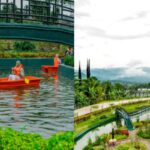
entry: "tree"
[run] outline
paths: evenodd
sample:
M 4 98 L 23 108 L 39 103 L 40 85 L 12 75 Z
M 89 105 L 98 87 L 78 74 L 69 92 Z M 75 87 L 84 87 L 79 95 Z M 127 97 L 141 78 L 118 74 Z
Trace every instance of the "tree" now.
M 79 66 L 78 77 L 81 82 L 82 78 L 81 67 L 80 62 L 79 61 Z
M 90 69 L 90 59 L 88 59 L 87 62 L 87 72 L 86 70 L 87 74 L 87 78 L 90 78 L 91 74 Z

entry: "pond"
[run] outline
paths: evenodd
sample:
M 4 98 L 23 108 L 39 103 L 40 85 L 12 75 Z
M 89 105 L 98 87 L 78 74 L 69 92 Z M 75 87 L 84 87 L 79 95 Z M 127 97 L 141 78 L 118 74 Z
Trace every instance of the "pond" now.
M 96 136 L 101 136 L 99 135 L 110 133 L 112 131 L 112 127 L 115 127 L 117 129 L 116 121 L 114 121 L 104 126 L 99 127 L 94 130 L 89 132 L 83 137 L 78 141 L 77 142 L 75 146 L 75 150 L 82 150 L 87 144 L 88 146 L 88 142 L 90 138 L 93 141 L 95 141 Z M 137 119 L 138 117 L 139 121 L 141 121 L 145 120 L 150 119 L 150 111 L 146 111 L 148 112 L 144 112 L 142 113 L 131 117 L 131 119 L 134 123 Z M 124 120 L 120 120 L 122 121 L 122 125 L 124 125 Z
M 31 69 L 26 72 L 27 75 L 33 75 L 37 77 L 41 77 L 42 79 L 39 88 L 19 89 L 7 90 L 0 90 L 0 127 L 10 127 L 19 131 L 38 133 L 39 134 L 46 138 L 50 137 L 51 135 L 56 133 L 60 131 L 73 131 L 73 117 L 74 103 L 73 80 L 65 77 L 59 74 L 55 78 L 51 77 L 43 76 L 41 70 L 33 70 Z M 0 77 L 4 77 L 9 75 L 10 70 L 5 71 Z

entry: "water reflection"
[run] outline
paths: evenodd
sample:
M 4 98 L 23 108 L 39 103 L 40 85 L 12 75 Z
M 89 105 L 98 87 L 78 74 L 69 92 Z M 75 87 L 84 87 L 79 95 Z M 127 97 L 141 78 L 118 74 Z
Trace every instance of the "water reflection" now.
M 73 116 L 74 102 L 73 81 L 67 78 L 58 75 L 52 76 L 46 74 L 44 75 L 37 71 L 31 74 L 42 78 L 41 83 L 39 88 L 33 88 L 19 89 L 0 91 L 0 126 L 14 127 L 13 128 L 21 131 L 23 127 L 25 132 L 33 132 L 38 133 L 47 138 L 52 134 L 60 131 L 73 130 Z

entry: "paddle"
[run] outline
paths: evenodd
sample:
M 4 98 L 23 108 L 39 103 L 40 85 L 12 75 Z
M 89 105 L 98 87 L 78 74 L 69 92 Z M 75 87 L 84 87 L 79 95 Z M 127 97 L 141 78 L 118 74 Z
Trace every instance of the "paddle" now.
M 26 78 L 25 79 L 25 83 L 28 84 L 30 83 L 30 80 Z

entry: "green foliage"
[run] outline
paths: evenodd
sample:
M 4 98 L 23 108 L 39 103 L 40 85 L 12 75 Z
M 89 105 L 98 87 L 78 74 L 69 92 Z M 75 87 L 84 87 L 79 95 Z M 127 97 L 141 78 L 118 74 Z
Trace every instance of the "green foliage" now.
M 19 42 L 16 41 L 14 44 L 14 49 L 18 51 L 31 51 L 35 50 L 36 47 L 35 46 L 32 42 L 27 41 L 23 41 Z
M 74 65 L 74 57 L 73 56 L 69 56 L 69 55 L 65 57 L 64 62 L 65 64 L 73 67 Z
M 138 128 L 143 126 L 143 123 L 141 122 L 135 122 L 134 125 L 135 128 Z
M 19 132 L 9 128 L 4 129 L 0 128 L 0 149 L 3 150 L 16 150 L 20 149 L 27 150 L 64 150 L 72 150 L 74 145 L 73 134 L 73 132 L 69 132 L 59 133 L 53 136 L 47 140 L 42 138 L 40 135 L 36 134 Z
M 127 90 L 125 86 L 119 83 L 112 84 L 112 83 L 108 81 L 104 82 L 102 82 L 95 77 L 90 77 L 90 78 L 82 80 L 82 85 L 78 79 L 75 80 L 75 103 L 77 108 L 83 107 L 89 105 L 90 105 L 106 100 L 111 100 L 122 99 L 127 97 L 126 93 L 126 89 Z
M 144 144 L 140 142 L 135 142 L 131 143 L 127 143 L 119 145 L 115 150 L 147 150 L 146 146 Z
M 127 139 L 129 137 L 127 135 L 123 134 L 115 134 L 115 139 L 120 140 Z
M 51 136 L 53 137 L 49 139 L 48 142 L 47 150 L 51 149 L 52 150 L 73 150 L 74 148 L 74 139 L 73 132 L 68 132 L 64 133 L 59 133 L 53 136 Z
M 103 101 L 117 100 L 136 98 L 138 94 L 139 97 L 145 97 L 143 94 L 139 95 L 138 90 L 139 85 L 127 85 L 119 83 L 113 83 L 109 81 L 104 81 L 102 82 L 95 77 L 90 77 L 90 78 L 79 80 L 81 79 L 75 79 L 75 100 L 76 108 L 78 108 L 94 104 L 99 103 Z
M 93 148 L 93 144 L 91 139 L 88 140 L 88 145 L 84 148 L 82 149 L 85 150 L 95 150 Z
M 61 53 L 64 57 L 65 53 L 65 52 L 67 48 L 67 46 L 65 45 L 55 43 L 47 42 L 34 41 L 30 42 L 32 41 L 14 40 L 0 40 L 0 52 L 6 51 L 9 52 L 13 51 L 14 52 L 18 51 L 19 52 L 23 52 L 21 51 L 25 52 L 32 51 L 40 52 L 55 53 Z
M 56 53 L 55 51 L 50 53 L 46 52 L 37 52 L 39 51 L 35 52 L 17 52 L 11 51 L 13 52 L 0 52 L 0 58 L 43 58 L 54 57 Z M 58 56 L 63 57 L 63 54 L 61 53 L 58 54 L 60 55 Z
M 76 107 L 81 107 L 97 103 L 99 101 L 100 101 L 103 96 L 103 92 L 102 87 L 100 81 L 95 78 L 96 77 L 92 77 L 87 79 L 82 80 L 82 84 L 80 84 L 79 80 L 75 80 L 75 101 Z
M 96 141 L 94 142 L 92 142 L 90 138 L 88 144 L 85 148 L 84 146 L 84 150 L 93 150 L 97 147 L 99 150 L 105 150 L 106 149 L 106 145 L 107 141 L 109 141 L 111 138 L 111 134 L 103 134 L 100 136 L 96 136 Z M 115 139 L 119 140 L 124 139 L 126 139 L 128 136 L 121 134 L 115 134 Z
M 146 139 L 150 139 L 150 124 L 145 124 L 147 125 L 144 125 L 139 129 L 137 134 L 138 136 Z

